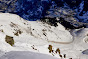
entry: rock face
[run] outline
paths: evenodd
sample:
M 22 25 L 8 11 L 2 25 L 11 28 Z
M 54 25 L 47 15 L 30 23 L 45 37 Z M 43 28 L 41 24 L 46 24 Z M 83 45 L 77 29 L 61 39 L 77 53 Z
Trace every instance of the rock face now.
M 61 8 L 55 8 L 49 9 L 47 13 L 49 14 L 45 16 L 45 18 L 42 18 L 43 20 L 46 19 L 44 20 L 48 23 L 52 23 L 52 25 L 57 26 L 57 24 L 58 22 L 64 26 L 66 28 L 74 29 L 83 28 L 84 26 L 84 28 L 88 27 L 88 23 L 79 22 L 79 19 L 75 17 L 78 16 L 75 14 L 77 13 L 67 7 L 65 8 L 59 7 Z M 85 19 L 85 18 L 84 17 L 84 19 Z
M 0 12 L 11 13 L 17 14 L 18 15 L 27 20 L 36 20 L 41 18 L 45 16 L 46 15 L 46 11 L 51 7 L 49 6 L 59 7 L 68 6 L 72 9 L 77 9 L 77 13 L 78 12 L 80 13 L 77 15 L 81 16 L 85 13 L 84 12 L 86 13 L 88 11 L 87 4 L 88 6 L 88 1 L 86 0 L 0 0 Z M 81 5 L 82 1 L 83 3 L 83 8 Z M 81 11 L 80 11 L 80 7 L 84 9 L 81 9 Z M 79 18 L 80 20 L 80 17 Z
M 88 27 L 88 7 L 87 9 L 88 1 L 86 0 L 79 0 L 81 1 L 77 0 L 1 0 L 0 3 L 0 12 L 9 13 L 17 14 L 18 15 L 27 20 L 33 20 L 31 21 L 43 19 L 44 21 L 44 18 L 51 19 L 51 20 L 47 23 L 51 23 L 50 24 L 55 26 L 56 27 L 58 22 L 55 20 L 56 18 L 60 19 L 59 23 L 60 23 L 66 27 L 67 28 L 73 29 L 77 28 L 76 29 L 84 27 L 86 27 L 84 28 Z M 51 17 L 52 18 L 54 19 L 52 21 Z M 59 18 L 64 18 L 62 19 Z
M 40 19 L 43 15 L 44 17 L 45 11 L 49 8 L 50 4 L 50 1 L 48 0 L 43 1 L 45 0 L 0 0 L 0 12 L 11 13 L 17 14 L 18 15 L 22 17 L 27 20 L 33 20 Z

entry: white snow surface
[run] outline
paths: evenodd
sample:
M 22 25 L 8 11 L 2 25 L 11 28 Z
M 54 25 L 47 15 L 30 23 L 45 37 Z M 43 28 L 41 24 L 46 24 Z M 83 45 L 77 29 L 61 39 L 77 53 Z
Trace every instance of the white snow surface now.
M 55 57 L 44 54 L 37 53 L 26 51 L 12 51 L 7 53 L 0 58 L 5 59 L 57 59 L 59 58 L 55 58 Z
M 87 48 L 88 50 L 87 44 L 88 46 L 88 28 L 80 29 L 76 29 L 71 31 L 71 33 L 67 30 L 65 30 L 65 29 L 62 25 L 58 23 L 58 26 L 57 27 L 51 26 L 45 23 L 38 21 L 28 21 L 23 19 L 17 15 L 6 13 L 0 13 L 0 59 L 21 59 L 25 57 L 26 59 L 30 58 L 28 59 L 42 59 L 40 58 L 47 59 L 58 59 L 56 58 L 60 59 L 71 59 L 69 58 L 76 59 L 87 59 L 88 55 L 84 54 L 82 54 L 82 51 L 86 50 Z M 5 42 L 5 39 L 6 35 L 13 37 L 14 41 L 15 41 L 14 46 L 12 46 Z M 49 48 L 48 50 L 49 45 L 52 45 L 53 52 L 49 53 Z M 63 57 L 59 56 L 59 53 L 54 52 L 59 48 L 60 49 L 60 53 L 62 56 Z M 15 34 L 15 32 L 16 34 L 19 31 L 22 33 L 18 33 L 17 37 Z M 66 54 L 66 57 L 64 58 L 64 54 Z M 38 58 L 37 56 L 38 54 Z M 28 56 L 29 55 L 31 56 Z M 49 56 L 50 55 L 52 56 Z

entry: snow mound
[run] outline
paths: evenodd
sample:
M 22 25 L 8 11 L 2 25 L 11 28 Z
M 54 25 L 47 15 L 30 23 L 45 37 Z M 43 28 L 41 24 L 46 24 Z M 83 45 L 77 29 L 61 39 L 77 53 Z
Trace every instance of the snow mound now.
M 28 36 L 29 40 L 28 38 L 29 41 L 31 36 L 32 37 L 34 37 L 30 40 L 34 39 L 36 40 L 40 39 L 45 40 L 51 42 L 69 43 L 73 41 L 73 39 L 70 33 L 66 30 L 65 29 L 63 26 L 58 23 L 58 27 L 51 26 L 45 23 L 43 23 L 39 21 L 33 21 L 35 22 L 31 21 L 27 21 L 16 15 L 7 13 L 6 14 L 2 13 L 0 13 L 0 30 L 3 31 L 4 34 L 7 35 L 14 37 L 15 36 L 21 38 L 21 39 L 25 41 L 27 39 L 22 39 L 23 38 Z M 17 37 L 16 41 L 18 39 Z
M 1 59 L 59 59 L 45 54 L 43 54 L 37 53 L 25 51 L 10 51 L 12 52 L 7 52 L 6 54 L 1 57 L 0 58 Z

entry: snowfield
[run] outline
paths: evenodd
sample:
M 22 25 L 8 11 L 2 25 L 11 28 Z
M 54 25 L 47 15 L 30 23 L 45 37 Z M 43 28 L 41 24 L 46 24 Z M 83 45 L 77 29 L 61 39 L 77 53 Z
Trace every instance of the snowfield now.
M 37 53 L 25 51 L 13 51 L 15 52 L 12 51 L 7 53 L 0 58 L 5 59 L 59 59 L 48 55 Z
M 13 14 L 5 13 L 0 13 L 0 59 L 25 59 L 23 58 L 28 59 L 42 59 L 40 58 L 47 59 L 58 59 L 56 58 L 61 59 L 87 59 L 88 55 L 88 53 L 85 51 L 88 49 L 87 44 L 88 46 L 88 28 L 76 29 L 69 31 L 65 29 L 62 25 L 58 23 L 58 26 L 56 27 L 52 26 L 42 22 L 38 21 L 29 21 L 25 20 L 18 16 Z M 12 46 L 10 45 L 13 44 Z M 13 42 L 15 43 L 12 43 Z

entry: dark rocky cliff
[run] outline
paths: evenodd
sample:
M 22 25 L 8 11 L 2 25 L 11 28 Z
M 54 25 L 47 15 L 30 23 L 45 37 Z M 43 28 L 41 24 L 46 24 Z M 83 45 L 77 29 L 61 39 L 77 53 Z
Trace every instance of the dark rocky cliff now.
M 64 18 L 64 20 L 71 23 L 71 25 L 74 24 L 72 25 L 79 26 L 80 23 L 74 22 L 75 21 L 86 23 L 88 23 L 88 6 L 87 8 L 88 4 L 88 0 L 0 0 L 0 12 L 7 13 L 11 13 L 16 14 L 27 20 L 31 20 L 29 21 L 33 20 L 32 21 L 36 20 L 40 20 L 42 17 L 44 19 L 45 16 L 50 15 L 46 18 L 50 17 L 48 18 L 53 18 L 57 17 L 60 18 L 60 17 Z M 60 10 L 63 12 L 58 12 L 58 10 Z M 64 14 L 64 10 L 65 12 L 68 14 Z M 76 18 L 74 20 L 71 18 Z M 81 25 L 84 26 L 84 24 Z M 75 13 L 77 14 L 74 14 Z

